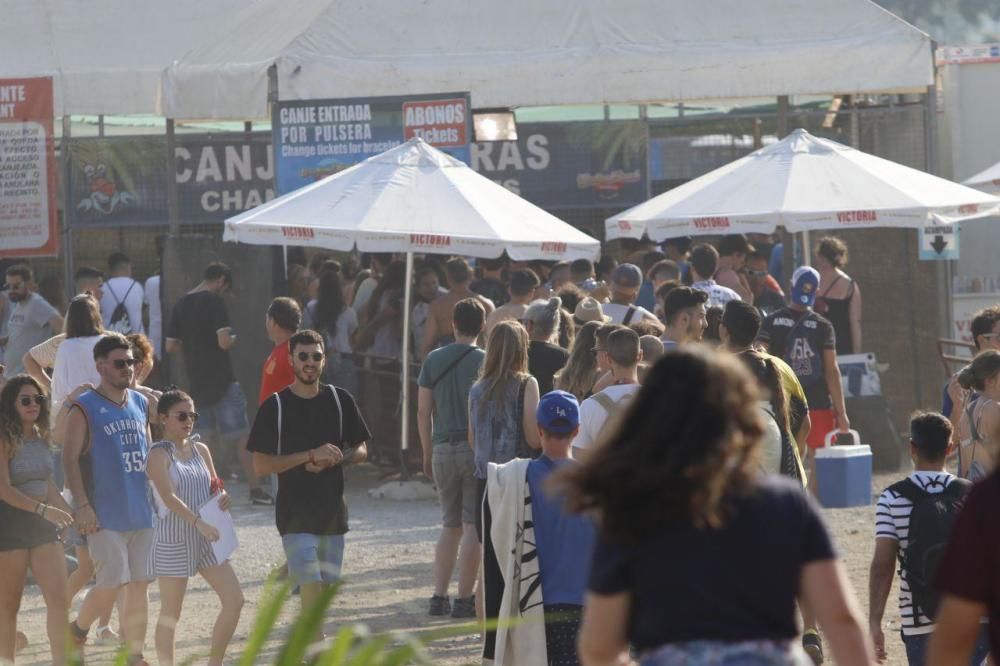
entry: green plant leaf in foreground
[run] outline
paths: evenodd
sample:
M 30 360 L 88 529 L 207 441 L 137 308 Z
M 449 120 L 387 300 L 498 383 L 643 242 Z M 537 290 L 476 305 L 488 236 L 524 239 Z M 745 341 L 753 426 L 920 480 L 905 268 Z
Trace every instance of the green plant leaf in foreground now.
M 297 664 L 301 663 L 314 640 L 315 636 L 320 633 L 325 615 L 329 607 L 340 588 L 341 582 L 325 587 L 316 602 L 311 608 L 306 609 L 293 625 L 287 641 L 279 654 L 278 664 Z
M 286 582 L 278 586 L 273 575 L 268 581 L 261 598 L 261 602 L 252 632 L 248 638 L 247 645 L 239 661 L 240 666 L 254 666 L 259 662 L 258 657 L 266 641 L 274 629 L 279 615 L 289 596 L 291 586 Z

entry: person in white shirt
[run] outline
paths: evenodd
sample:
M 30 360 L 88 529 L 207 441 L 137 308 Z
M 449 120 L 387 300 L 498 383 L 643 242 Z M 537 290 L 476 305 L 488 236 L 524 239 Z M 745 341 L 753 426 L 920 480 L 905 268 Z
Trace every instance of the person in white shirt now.
M 888 657 L 883 627 L 883 617 L 897 565 L 900 578 L 898 599 L 902 641 L 910 665 L 938 663 L 927 659 L 928 644 L 936 626 L 934 609 L 921 607 L 921 600 L 934 601 L 928 597 L 927 567 L 936 563 L 927 564 L 919 555 L 933 553 L 937 544 L 932 541 L 910 549 L 913 534 L 932 535 L 938 515 L 956 514 L 971 484 L 945 471 L 946 459 L 950 449 L 953 431 L 950 422 L 943 415 L 934 413 L 919 413 L 911 419 L 909 448 L 915 471 L 906 478 L 887 488 L 878 499 L 875 523 L 875 549 L 870 569 L 869 627 L 878 660 L 883 663 Z M 983 664 L 989 650 L 988 633 L 984 630 L 980 632 L 973 651 L 962 663 Z
M 96 299 L 88 294 L 80 294 L 70 301 L 65 322 L 65 339 L 59 344 L 54 363 L 51 382 L 51 406 L 53 416 L 58 414 L 63 402 L 77 387 L 88 383 L 95 387 L 100 384 L 101 378 L 97 370 L 93 353 L 94 347 L 104 334 L 101 318 Z
M 709 307 L 717 306 L 724 307 L 726 303 L 735 300 L 742 300 L 739 294 L 734 290 L 716 283 L 713 277 L 718 269 L 719 263 L 719 253 L 714 247 L 708 244 L 699 244 L 692 249 L 690 257 L 690 272 L 692 280 L 691 286 L 708 294 L 709 298 L 708 303 Z
M 610 286 L 611 302 L 602 306 L 603 314 L 610 317 L 612 323 L 628 326 L 644 318 L 658 321 L 655 315 L 644 308 L 635 304 L 643 279 L 642 271 L 637 265 L 625 263 L 616 267 L 612 275 L 612 280 Z
M 642 359 L 639 336 L 634 330 L 625 328 L 613 331 L 608 337 L 605 350 L 608 357 L 613 378 L 612 385 L 586 399 L 580 406 L 580 429 L 573 441 L 573 457 L 582 459 L 601 437 L 606 425 L 618 418 L 640 387 L 637 374 L 639 363 Z
M 104 285 L 103 294 L 100 305 L 105 328 L 109 331 L 125 334 L 145 333 L 142 321 L 142 309 L 145 296 L 142 284 L 131 277 L 131 261 L 125 254 L 115 252 L 108 258 L 109 276 Z M 115 315 L 120 303 L 125 305 L 125 317 L 120 317 Z

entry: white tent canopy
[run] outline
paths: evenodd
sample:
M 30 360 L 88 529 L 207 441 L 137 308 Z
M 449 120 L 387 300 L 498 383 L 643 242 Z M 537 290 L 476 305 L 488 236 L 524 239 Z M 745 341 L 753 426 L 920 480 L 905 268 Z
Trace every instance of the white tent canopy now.
M 923 90 L 932 83 L 931 38 L 868 0 L 714 0 L 708 13 L 702 0 L 510 0 L 501 5 L 483 0 L 429 0 L 406 4 L 395 0 L 304 0 L 298 3 L 263 5 L 183 57 L 164 73 L 162 115 L 180 119 L 254 119 L 267 117 L 267 69 L 276 64 L 279 98 L 287 100 L 416 94 L 446 91 L 469 91 L 476 107 L 630 103 L 816 94 Z
M 471 169 L 468 165 L 434 148 L 417 138 L 326 178 L 275 199 L 226 221 L 224 240 L 265 245 L 300 245 L 347 251 L 356 247 L 363 252 L 406 252 L 451 254 L 489 258 L 498 257 L 505 251 L 514 260 L 598 258 L 600 247 L 599 242 Z
M 1000 194 L 1000 162 L 963 181 L 963 184 L 991 194 Z
M 641 238 L 645 232 L 656 243 L 672 237 L 737 233 L 771 233 L 780 225 L 793 232 L 819 230 L 876 227 L 921 228 L 933 223 L 947 223 L 995 214 L 1000 210 L 1000 200 L 987 194 L 808 133 L 800 128 L 780 141 L 686 183 L 606 220 L 607 238 Z
M 56 117 L 65 114 L 154 114 L 163 69 L 186 52 L 209 39 L 250 4 L 247 0 L 172 0 L 165 2 L 125 0 L 0 0 L 0 77 L 9 78 L 50 76 L 54 78 Z

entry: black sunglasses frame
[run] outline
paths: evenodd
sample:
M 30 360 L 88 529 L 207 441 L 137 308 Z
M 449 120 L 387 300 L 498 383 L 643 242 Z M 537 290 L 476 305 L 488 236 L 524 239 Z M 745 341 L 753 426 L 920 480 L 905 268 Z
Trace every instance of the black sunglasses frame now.
M 46 404 L 47 400 L 46 396 L 39 394 L 31 396 L 27 395 L 18 397 L 18 401 L 22 407 L 27 407 L 31 405 L 32 401 L 39 406 Z

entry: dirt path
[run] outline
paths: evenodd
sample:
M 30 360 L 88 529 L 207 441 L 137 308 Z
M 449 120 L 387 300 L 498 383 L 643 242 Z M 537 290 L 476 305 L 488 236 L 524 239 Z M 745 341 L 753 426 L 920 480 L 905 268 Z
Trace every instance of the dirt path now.
M 428 618 L 425 607 L 431 591 L 431 565 L 440 516 L 436 502 L 425 500 L 395 502 L 371 499 L 366 491 L 377 484 L 376 469 L 364 466 L 350 471 L 348 485 L 351 531 L 347 540 L 344 573 L 347 584 L 325 624 L 328 633 L 347 623 L 365 623 L 373 630 L 409 630 L 447 626 L 451 620 Z M 269 572 L 284 561 L 270 508 L 253 508 L 246 503 L 246 489 L 237 485 L 231 490 L 237 502 L 234 511 L 242 546 L 233 561 L 248 600 L 229 655 L 238 655 L 249 634 L 263 586 Z M 873 545 L 874 506 L 824 512 L 849 571 L 856 592 L 867 612 L 868 567 Z M 177 635 L 177 663 L 207 653 L 216 606 L 215 595 L 200 578 L 192 579 Z M 44 664 L 49 661 L 44 632 L 44 606 L 36 587 L 28 588 L 19 617 L 19 628 L 27 634 L 32 644 L 18 659 L 19 664 Z M 430 650 L 434 663 L 449 666 L 477 663 L 478 636 L 436 642 Z M 903 666 L 906 662 L 898 632 L 899 624 L 895 586 L 888 602 L 886 635 L 890 654 L 889 664 Z M 155 584 L 150 591 L 150 620 L 146 656 L 154 664 L 153 629 L 160 608 Z M 275 655 L 297 603 L 282 613 L 281 626 L 267 646 L 269 656 Z M 94 647 L 88 649 L 88 664 L 106 664 L 111 662 L 111 648 Z M 874 485 L 878 492 L 899 476 L 877 476 Z

